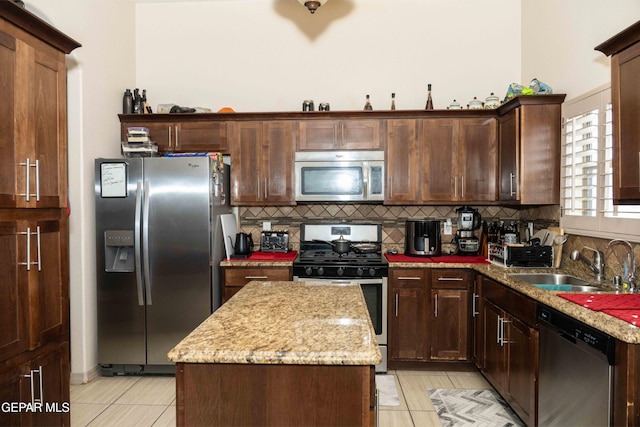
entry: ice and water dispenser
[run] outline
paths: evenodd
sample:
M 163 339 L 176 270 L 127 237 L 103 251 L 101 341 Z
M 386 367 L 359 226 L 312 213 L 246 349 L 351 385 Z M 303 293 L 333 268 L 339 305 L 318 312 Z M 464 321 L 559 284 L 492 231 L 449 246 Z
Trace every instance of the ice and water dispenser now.
M 107 230 L 104 232 L 105 242 L 105 272 L 134 272 L 134 230 Z

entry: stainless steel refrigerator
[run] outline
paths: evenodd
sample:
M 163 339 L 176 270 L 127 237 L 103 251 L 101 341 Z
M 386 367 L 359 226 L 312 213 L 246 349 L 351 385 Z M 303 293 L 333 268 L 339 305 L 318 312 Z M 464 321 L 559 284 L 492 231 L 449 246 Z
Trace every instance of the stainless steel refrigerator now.
M 167 352 L 219 307 L 221 299 L 221 281 L 219 264 L 225 255 L 220 216 L 231 212 L 228 201 L 229 189 L 228 166 L 222 163 L 221 154 L 212 156 L 109 159 L 95 159 L 95 203 L 96 223 L 98 360 L 104 374 L 153 373 L 172 373 L 175 367 L 167 358 Z

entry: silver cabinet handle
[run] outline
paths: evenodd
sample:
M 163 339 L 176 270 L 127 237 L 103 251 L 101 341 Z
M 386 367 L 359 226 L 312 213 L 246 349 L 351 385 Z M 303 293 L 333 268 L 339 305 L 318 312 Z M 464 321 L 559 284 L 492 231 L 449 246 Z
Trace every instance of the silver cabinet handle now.
M 172 146 L 172 127 L 170 126 L 168 126 L 168 147 L 171 148 Z
M 514 182 L 515 174 L 512 172 L 510 172 L 510 195 L 513 196 L 515 195 L 514 186 Z
M 438 277 L 437 281 L 463 281 L 464 279 L 465 278 L 457 277 Z
M 438 317 L 438 293 L 434 294 L 434 317 Z
M 30 228 L 28 227 L 25 232 L 19 232 L 16 234 L 22 235 L 26 235 L 26 261 L 24 262 L 20 262 L 19 265 L 25 265 L 27 271 L 30 271 L 31 267 L 30 254 Z
M 500 344 L 501 346 L 501 331 L 502 331 L 501 327 L 502 317 L 500 316 L 498 316 L 497 325 L 497 344 Z
M 397 280 L 419 280 L 423 279 L 421 277 L 413 276 L 399 276 L 398 278 L 397 276 Z
M 33 263 L 36 264 L 38 268 L 38 271 L 42 271 L 41 254 L 41 243 L 40 226 L 36 226 L 36 232 L 37 252 L 37 262 Z
M 457 198 L 457 182 L 458 178 L 456 175 L 454 178 L 454 198 Z
M 257 199 L 260 200 L 261 198 L 261 182 L 260 177 L 257 177 Z
M 397 293 L 395 293 L 395 315 L 397 318 L 398 314 L 399 296 L 399 294 Z
M 266 200 L 268 197 L 268 183 L 267 178 L 264 178 L 264 199 Z
M 41 245 L 40 226 L 36 226 L 36 232 L 31 233 L 31 228 L 27 227 L 25 232 L 18 232 L 17 234 L 26 236 L 26 262 L 19 262 L 18 265 L 22 265 L 26 266 L 26 271 L 30 271 L 32 265 L 37 265 L 38 271 L 42 271 L 41 252 Z M 34 262 L 31 261 L 31 237 L 35 235 L 36 236 L 36 240 L 37 260 Z
M 39 366 L 39 368 L 30 370 L 30 374 L 23 376 L 26 378 L 30 378 L 31 392 L 31 402 L 34 407 L 36 403 L 41 404 L 44 402 L 43 393 L 43 383 L 42 366 Z M 36 399 L 35 376 L 37 372 L 39 379 L 39 387 L 38 396 Z
M 178 149 L 179 141 L 179 132 L 177 124 L 174 129 L 175 137 L 175 149 Z
M 474 292 L 472 295 L 472 317 L 474 317 L 480 314 L 478 310 L 477 312 L 477 305 L 476 300 L 479 299 L 479 295 Z
M 268 279 L 268 276 L 245 276 L 245 279 L 249 279 L 253 280 L 258 279 Z
M 464 196 L 465 189 L 465 185 L 464 176 L 462 176 L 461 179 L 461 198 L 463 198 L 464 200 L 465 194 Z
M 40 192 L 39 169 L 39 160 L 36 160 L 35 163 L 31 163 L 30 158 L 26 158 L 25 162 L 18 163 L 21 166 L 25 166 L 25 193 L 20 193 L 19 196 L 25 196 L 25 201 L 29 202 L 31 200 L 31 196 L 36 196 L 36 201 L 40 201 Z M 36 192 L 32 194 L 31 191 L 31 168 L 35 168 Z

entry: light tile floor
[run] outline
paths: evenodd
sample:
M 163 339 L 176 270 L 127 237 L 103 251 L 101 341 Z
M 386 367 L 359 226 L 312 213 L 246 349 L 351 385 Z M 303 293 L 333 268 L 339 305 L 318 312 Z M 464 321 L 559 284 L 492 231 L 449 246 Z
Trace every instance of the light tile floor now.
M 86 384 L 71 386 L 71 423 L 72 427 L 97 426 L 139 427 L 152 426 L 175 426 L 175 379 L 171 377 L 151 377 L 117 376 L 115 377 L 100 377 Z M 478 372 L 420 371 L 389 371 L 395 378 L 401 405 L 395 407 L 381 406 L 379 414 L 379 426 L 384 427 L 421 427 L 442 426 L 426 391 L 429 388 L 492 388 Z

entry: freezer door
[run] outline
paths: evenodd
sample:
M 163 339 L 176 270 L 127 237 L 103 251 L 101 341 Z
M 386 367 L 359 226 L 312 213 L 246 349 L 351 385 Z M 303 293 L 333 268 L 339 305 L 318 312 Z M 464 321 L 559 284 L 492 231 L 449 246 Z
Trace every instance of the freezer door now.
M 210 172 L 209 159 L 205 157 L 180 157 L 176 158 L 144 158 L 144 185 L 147 191 L 143 205 L 143 268 L 147 276 L 146 300 L 147 306 L 147 364 L 157 365 L 168 364 L 167 353 L 179 342 L 211 314 L 211 293 L 210 234 Z
M 139 271 L 140 260 L 138 256 L 134 263 L 127 257 L 136 256 L 135 250 L 136 238 L 132 243 L 127 237 L 136 236 L 136 199 L 140 200 L 137 185 L 142 182 L 142 163 L 140 159 L 96 159 L 95 164 L 95 194 L 97 297 L 98 358 L 100 364 L 146 364 L 145 333 L 145 308 L 136 277 Z M 117 239 L 124 239 L 120 244 Z M 105 241 L 105 235 L 110 239 Z

